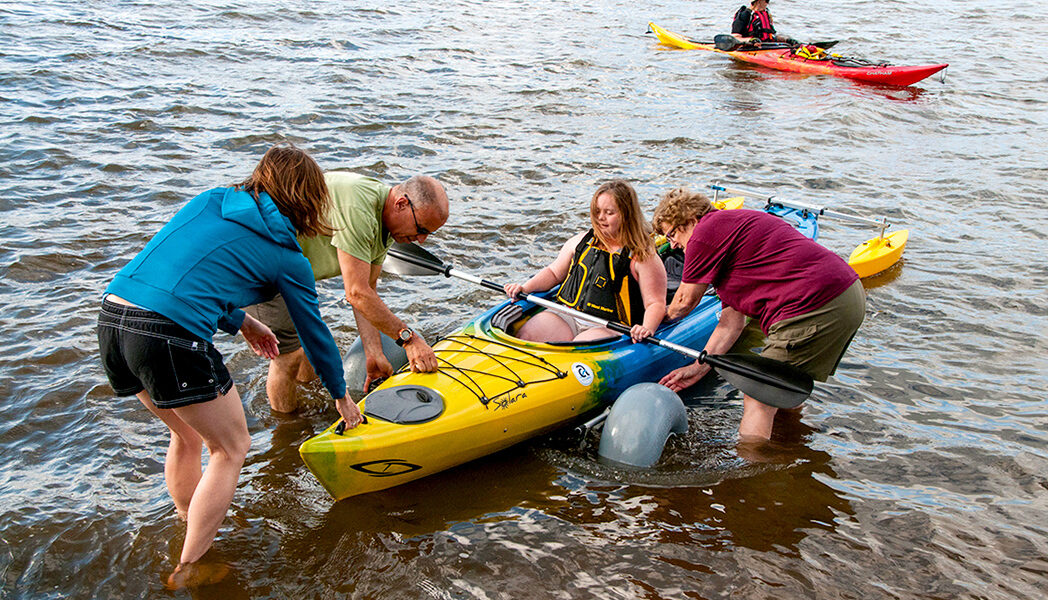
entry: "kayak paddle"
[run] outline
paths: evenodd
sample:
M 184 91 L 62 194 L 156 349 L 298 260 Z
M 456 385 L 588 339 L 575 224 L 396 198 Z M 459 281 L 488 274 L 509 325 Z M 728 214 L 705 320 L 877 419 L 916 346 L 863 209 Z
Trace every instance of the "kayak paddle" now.
M 697 351 L 650 335 L 642 341 L 672 350 L 711 366 L 726 380 L 746 394 L 765 404 L 778 408 L 793 408 L 801 404 L 812 392 L 813 380 L 808 374 L 788 364 L 754 354 L 733 354 L 711 355 L 704 351 Z M 478 284 L 491 290 L 504 293 L 504 286 L 458 270 L 451 265 L 444 265 L 440 259 L 416 244 L 397 243 L 389 250 L 383 269 L 399 275 L 431 275 L 442 274 L 446 277 L 454 277 Z M 629 334 L 630 330 L 628 326 L 582 312 L 528 293 L 522 298 L 533 303 L 615 331 L 622 334 Z
M 731 35 L 723 34 L 714 36 L 714 44 L 718 50 L 727 51 L 732 51 L 749 44 L 738 39 Z M 751 46 L 751 49 L 755 49 L 766 50 L 791 48 L 798 45 L 779 42 L 768 42 L 758 46 Z M 811 45 L 823 49 L 827 49 L 836 45 L 840 41 L 836 40 L 831 41 L 815 42 L 799 45 Z

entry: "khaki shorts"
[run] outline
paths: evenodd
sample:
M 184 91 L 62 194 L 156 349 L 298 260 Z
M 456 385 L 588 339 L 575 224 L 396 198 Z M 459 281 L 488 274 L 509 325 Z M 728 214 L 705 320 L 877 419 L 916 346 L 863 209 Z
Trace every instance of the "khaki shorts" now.
M 800 368 L 817 380 L 824 381 L 834 372 L 864 318 L 866 297 L 861 281 L 856 281 L 840 295 L 819 308 L 799 316 L 779 321 L 770 326 L 762 356 L 786 362 Z
M 284 355 L 289 354 L 301 348 L 301 344 L 295 327 L 282 296 L 278 294 L 272 300 L 244 308 L 244 311 L 268 326 L 277 337 L 279 354 Z

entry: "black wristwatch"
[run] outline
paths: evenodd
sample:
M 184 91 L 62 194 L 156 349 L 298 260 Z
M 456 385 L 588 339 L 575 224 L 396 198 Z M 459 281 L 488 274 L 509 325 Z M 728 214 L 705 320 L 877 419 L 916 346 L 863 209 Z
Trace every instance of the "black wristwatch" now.
M 410 341 L 414 335 L 414 331 L 407 327 L 403 327 L 398 333 L 395 342 L 397 345 L 403 347 L 406 343 Z

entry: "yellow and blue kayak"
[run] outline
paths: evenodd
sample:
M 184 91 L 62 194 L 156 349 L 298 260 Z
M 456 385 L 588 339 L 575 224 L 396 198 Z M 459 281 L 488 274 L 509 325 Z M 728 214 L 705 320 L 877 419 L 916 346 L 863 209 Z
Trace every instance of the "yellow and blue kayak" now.
M 474 460 L 546 432 L 555 430 L 610 405 L 624 390 L 640 382 L 656 382 L 667 372 L 692 360 L 655 344 L 633 344 L 627 335 L 581 344 L 552 344 L 524 341 L 512 335 L 525 320 L 542 308 L 526 301 L 505 302 L 482 314 L 433 345 L 440 369 L 432 374 L 402 371 L 389 378 L 360 402 L 368 422 L 340 434 L 336 424 L 300 445 L 300 454 L 309 469 L 336 500 L 393 487 Z M 656 335 L 664 340 L 695 349 L 702 349 L 719 320 L 721 302 L 710 294 L 685 318 L 662 327 Z M 813 239 L 817 234 L 816 214 L 780 207 L 766 209 L 785 218 Z

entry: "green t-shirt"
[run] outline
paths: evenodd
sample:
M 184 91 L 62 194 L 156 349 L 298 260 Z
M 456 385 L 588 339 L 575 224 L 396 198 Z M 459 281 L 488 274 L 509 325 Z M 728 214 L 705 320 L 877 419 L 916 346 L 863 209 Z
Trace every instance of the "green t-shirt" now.
M 336 249 L 340 249 L 352 256 L 370 264 L 381 264 L 394 240 L 384 228 L 382 222 L 382 211 L 391 187 L 372 178 L 351 172 L 333 171 L 324 174 L 331 202 L 329 220 L 335 231 L 333 236 L 298 237 L 298 241 L 311 265 L 316 281 L 341 275 Z

